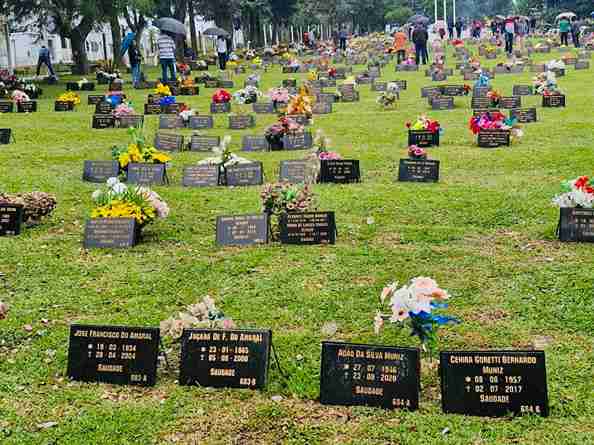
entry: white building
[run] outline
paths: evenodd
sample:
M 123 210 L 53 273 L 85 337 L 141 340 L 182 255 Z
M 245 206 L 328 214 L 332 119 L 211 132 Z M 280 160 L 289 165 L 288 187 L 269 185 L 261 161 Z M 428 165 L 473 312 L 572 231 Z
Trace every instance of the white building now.
M 50 51 L 53 64 L 64 63 L 72 63 L 72 56 L 70 39 L 62 39 L 59 35 L 46 32 L 18 32 L 12 33 L 6 38 L 6 27 L 2 25 L 2 21 L 0 16 L 0 68 L 18 68 L 30 66 L 36 66 L 40 48 L 45 45 Z M 95 62 L 100 60 L 113 59 L 113 44 L 109 25 L 105 24 L 91 32 L 86 39 L 87 56 L 90 62 Z M 140 41 L 140 49 L 144 57 L 144 62 L 148 64 L 155 64 L 156 60 L 158 29 L 152 26 L 147 26 L 144 31 Z M 197 32 L 201 32 L 215 24 L 211 21 L 205 21 L 200 17 L 195 17 Z M 128 30 L 125 20 L 120 20 L 122 29 Z M 187 20 L 187 38 L 189 42 L 189 20 Z M 6 48 L 7 43 L 9 44 L 9 55 Z

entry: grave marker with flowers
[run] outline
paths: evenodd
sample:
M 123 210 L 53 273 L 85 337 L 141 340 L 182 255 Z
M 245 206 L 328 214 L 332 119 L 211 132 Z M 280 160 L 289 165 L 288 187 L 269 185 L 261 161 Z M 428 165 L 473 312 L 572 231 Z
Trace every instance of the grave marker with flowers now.
M 566 242 L 570 241 L 577 242 L 594 242 L 594 180 L 587 176 L 583 176 L 569 181 L 562 182 L 562 193 L 556 196 L 553 200 L 553 204 L 560 208 L 560 216 L 557 231 L 560 240 Z

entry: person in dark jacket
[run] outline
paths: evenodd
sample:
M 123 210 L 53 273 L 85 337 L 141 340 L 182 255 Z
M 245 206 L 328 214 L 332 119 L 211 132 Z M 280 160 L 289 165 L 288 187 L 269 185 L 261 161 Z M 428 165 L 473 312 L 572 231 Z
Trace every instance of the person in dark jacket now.
M 455 23 L 455 26 L 458 40 L 462 38 L 463 23 L 461 18 L 458 18 Z
M 38 77 L 40 74 L 41 67 L 44 63 L 47 68 L 51 78 L 56 78 L 53 68 L 51 60 L 51 55 L 49 50 L 44 44 L 39 51 L 38 57 L 37 70 L 36 72 Z
M 129 60 L 131 69 L 133 85 L 134 88 L 139 88 L 141 80 L 141 54 L 134 40 L 130 45 L 128 52 Z
M 577 17 L 573 17 L 571 25 L 571 33 L 573 42 L 575 46 L 575 48 L 580 48 L 580 40 L 581 24 L 580 19 L 579 21 Z
M 429 38 L 427 30 L 422 25 L 418 25 L 413 32 L 412 36 L 412 40 L 415 45 L 415 54 L 416 64 L 419 65 L 422 61 L 423 65 L 427 65 L 428 59 L 427 42 Z

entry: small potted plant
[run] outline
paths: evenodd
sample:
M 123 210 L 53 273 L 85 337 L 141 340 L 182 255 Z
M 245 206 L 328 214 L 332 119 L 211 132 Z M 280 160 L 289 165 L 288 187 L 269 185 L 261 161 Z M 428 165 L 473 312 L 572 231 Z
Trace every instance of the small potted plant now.
M 374 331 L 379 334 L 385 322 L 401 325 L 408 321 L 411 328 L 411 334 L 419 338 L 423 351 L 428 353 L 431 359 L 438 346 L 438 328 L 448 324 L 459 324 L 459 320 L 453 317 L 436 314 L 440 310 L 445 310 L 448 306 L 446 302 L 450 297 L 447 291 L 439 287 L 435 280 L 425 277 L 418 277 L 413 279 L 406 285 L 401 287 L 395 282 L 390 284 L 383 289 L 380 296 L 380 308 L 376 314 L 374 321 Z M 384 312 L 386 304 L 389 309 L 389 313 Z
M 92 197 L 94 203 L 94 207 L 91 212 L 91 218 L 125 218 L 134 219 L 135 223 L 136 236 L 136 240 L 140 239 L 143 228 L 157 219 L 164 219 L 169 215 L 170 210 L 166 202 L 155 192 L 148 188 L 139 186 L 130 187 L 120 182 L 118 178 L 109 178 L 104 187 L 93 192 Z
M 307 185 L 296 185 L 286 182 L 277 182 L 279 183 L 266 184 L 261 193 L 262 211 L 268 215 L 271 232 L 271 237 L 273 241 L 278 241 L 280 237 L 280 230 L 279 223 L 282 215 L 291 212 L 307 212 L 313 210 L 315 203 L 315 196 L 311 188 Z

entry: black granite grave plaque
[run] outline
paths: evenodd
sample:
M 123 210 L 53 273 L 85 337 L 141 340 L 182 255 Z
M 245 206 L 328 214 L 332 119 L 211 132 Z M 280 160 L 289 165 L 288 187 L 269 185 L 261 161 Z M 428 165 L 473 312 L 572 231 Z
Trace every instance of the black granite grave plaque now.
M 184 147 L 184 136 L 182 135 L 163 133 L 160 132 L 155 135 L 155 147 L 160 150 L 165 151 L 182 151 Z
M 486 97 L 481 97 L 473 96 L 471 100 L 471 108 L 474 109 L 484 109 L 491 108 L 492 104 L 490 98 Z
M 548 416 L 548 401 L 545 356 L 543 351 L 448 351 L 440 353 L 440 367 L 442 408 L 445 413 L 495 417 L 513 414 L 532 414 Z
M 440 161 L 435 160 L 417 159 L 401 159 L 399 164 L 398 181 L 403 182 L 439 182 L 439 173 Z
M 549 95 L 547 96 L 543 96 L 542 101 L 542 106 L 545 107 L 557 108 L 558 107 L 565 107 L 566 105 L 566 96 L 564 95 Z
M 249 215 L 244 215 L 222 216 L 217 217 L 216 228 L 216 243 L 220 246 L 243 246 L 268 243 L 269 225 L 269 218 L 267 214 L 253 214 Z
M 381 92 L 386 91 L 387 89 L 387 82 L 385 81 L 376 81 L 372 83 L 371 88 L 372 91 Z
M 88 99 L 88 105 L 96 105 L 101 102 L 104 101 L 105 97 L 104 95 L 89 95 L 87 101 Z
M 264 389 L 267 381 L 271 344 L 272 330 L 221 330 L 191 329 L 183 331 L 181 340 L 182 346 L 179 381 L 181 385 L 197 385 L 205 387 L 230 388 Z
M 85 249 L 94 248 L 124 248 L 136 246 L 137 240 L 138 232 L 135 219 L 131 218 L 94 218 L 87 221 L 85 228 L 84 239 L 83 244 Z
M 98 129 L 115 128 L 115 117 L 111 115 L 94 115 L 92 122 L 92 129 Z
M 312 110 L 313 114 L 328 114 L 332 113 L 333 109 L 333 105 L 332 103 L 324 102 L 317 102 L 313 105 Z
M 220 136 L 212 136 L 198 135 L 196 134 L 191 136 L 190 143 L 190 150 L 200 152 L 209 152 L 220 145 Z
M 10 143 L 11 138 L 12 134 L 12 130 L 9 128 L 0 128 L 0 145 L 6 145 Z
M 159 129 L 178 129 L 184 127 L 184 121 L 180 116 L 176 115 L 167 115 L 163 114 L 159 116 Z
M 283 146 L 285 150 L 303 150 L 312 148 L 313 142 L 313 135 L 309 132 L 303 132 L 301 133 L 285 135 L 283 139 Z
M 74 110 L 74 106 L 73 102 L 65 101 L 55 101 L 54 106 L 54 111 L 57 112 L 63 112 L 72 111 Z
M 439 146 L 440 142 L 439 132 L 433 132 L 426 130 L 409 130 L 408 135 L 408 146 L 414 145 L 425 148 L 433 146 Z
M 296 212 L 283 214 L 280 219 L 280 235 L 281 243 L 286 244 L 306 245 L 325 244 L 335 244 L 336 238 L 336 229 L 335 216 L 334 212 L 310 212 L 306 213 Z
M 144 104 L 144 114 L 147 115 L 157 115 L 161 114 L 161 106 L 157 103 L 146 103 L 148 104 Z
M 0 101 L 0 113 L 12 113 L 14 110 L 14 103 L 10 101 Z
M 431 99 L 431 108 L 434 110 L 445 110 L 454 109 L 454 97 L 442 96 L 438 96 Z
M 230 115 L 229 118 L 229 129 L 235 130 L 239 130 L 246 129 L 254 127 L 256 123 L 254 115 Z
M 501 97 L 499 103 L 499 107 L 504 109 L 508 109 L 521 108 L 522 105 L 521 96 L 511 96 L 509 97 Z
M 519 123 L 528 123 L 537 122 L 537 112 L 536 108 L 526 108 L 522 109 L 514 109 L 510 110 L 510 118 L 516 118 Z
M 211 114 L 216 114 L 227 113 L 231 112 L 231 105 L 230 101 L 225 103 L 211 103 L 210 106 L 210 110 Z
M 182 182 L 183 187 L 214 187 L 218 186 L 220 181 L 219 176 L 220 170 L 218 165 L 199 165 L 197 166 L 185 167 Z
M 20 113 L 29 113 L 36 112 L 37 110 L 37 102 L 35 101 L 26 101 L 22 102 L 18 102 L 17 105 L 17 112 Z
M 533 95 L 533 87 L 530 85 L 514 85 L 513 88 L 513 96 L 528 96 Z
M 250 162 L 252 163 L 239 164 L 226 168 L 226 186 L 245 186 L 262 185 L 263 181 L 263 167 L 261 162 Z
M 144 124 L 144 115 L 124 115 L 117 118 L 118 126 L 121 128 L 142 128 Z
M 118 177 L 119 173 L 119 165 L 118 161 L 96 161 L 84 160 L 83 181 L 95 183 L 105 183 L 109 178 Z
M 322 160 L 321 162 L 320 183 L 351 183 L 360 182 L 360 171 L 359 160 Z
M 275 112 L 274 104 L 271 102 L 258 102 L 252 104 L 252 109 L 254 113 L 259 114 L 274 114 Z
M 588 208 L 560 208 L 559 237 L 560 241 L 594 242 L 594 209 Z
M 510 130 L 496 129 L 491 129 L 487 130 L 481 130 L 478 134 L 478 146 L 485 148 L 493 148 L 503 146 L 510 146 L 511 142 L 511 135 Z
M 111 115 L 113 111 L 114 108 L 111 102 L 108 102 L 104 100 L 95 104 L 95 114 L 98 115 Z
M 420 377 L 420 355 L 418 349 L 403 348 L 331 342 L 322 342 L 320 389 L 320 400 L 322 404 L 333 405 L 359 405 L 374 406 L 392 409 L 401 409 L 416 410 L 419 405 Z
M 210 129 L 214 127 L 214 120 L 213 116 L 201 115 L 196 116 L 191 116 L 189 122 L 189 128 L 194 130 L 201 129 Z
M 155 386 L 156 380 L 160 332 L 158 328 L 150 328 L 119 326 L 71 325 L 68 355 L 68 375 L 70 379 L 87 382 L 98 382 L 124 385 Z
M 127 182 L 131 184 L 150 185 L 163 185 L 167 183 L 166 168 L 166 164 L 132 163 L 128 165 L 127 178 Z
M 23 205 L 17 204 L 0 204 L 0 236 L 15 236 L 20 234 L 23 221 L 24 213 Z
M 268 141 L 265 136 L 243 136 L 242 141 L 242 151 L 266 151 L 269 149 L 269 145 Z

